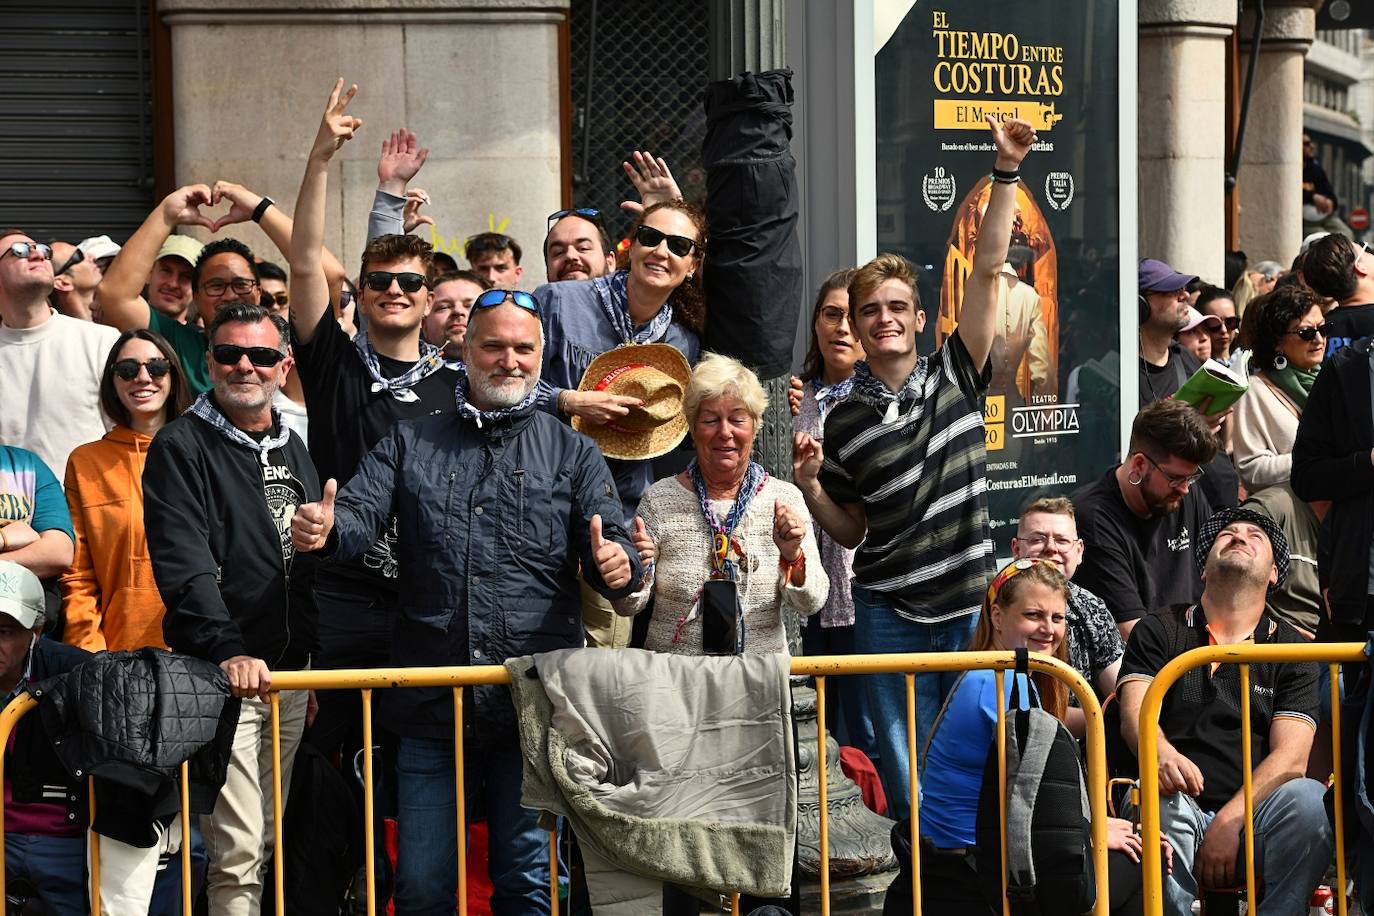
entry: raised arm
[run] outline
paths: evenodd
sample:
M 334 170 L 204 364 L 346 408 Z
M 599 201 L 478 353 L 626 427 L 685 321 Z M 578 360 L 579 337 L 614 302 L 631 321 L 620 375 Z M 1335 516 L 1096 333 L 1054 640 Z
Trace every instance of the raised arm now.
M 1006 259 L 1015 212 L 1016 183 L 993 180 L 991 187 L 989 202 L 979 227 L 971 272 L 960 309 L 957 332 L 975 365 L 980 371 L 987 362 L 995 334 L 999 272 Z M 995 169 L 1002 172 L 1016 172 L 1036 138 L 1035 130 L 1025 121 L 1012 119 L 1001 125 L 991 115 L 986 119 L 997 149 Z
M 368 224 L 368 241 L 386 234 L 404 234 L 414 227 L 410 225 L 412 194 L 407 188 L 407 183 L 417 175 L 428 155 L 428 149 L 420 146 L 416 134 L 412 131 L 402 128 L 393 132 L 383 143 L 377 169 L 379 182 Z M 428 203 L 428 194 L 415 188 L 424 203 Z M 433 225 L 431 217 L 417 217 L 417 223 L 427 221 Z
M 627 200 L 620 204 L 621 209 L 637 217 L 648 207 L 664 201 L 682 199 L 682 194 L 665 160 L 647 151 L 632 151 L 631 160 L 623 161 L 622 167 L 635 188 L 640 198 L 638 202 Z
M 356 84 L 344 92 L 341 77 L 334 85 L 308 158 L 304 176 L 297 198 L 295 225 L 275 208 L 269 208 L 262 221 L 266 224 L 268 215 L 273 216 L 273 228 L 280 231 L 279 217 L 287 222 L 285 238 L 292 292 L 290 316 L 294 333 L 299 340 L 308 343 L 330 303 L 330 284 L 325 268 L 323 250 L 326 190 L 329 163 L 333 156 L 363 123 L 345 112 L 357 90 Z
M 212 206 L 214 199 L 210 187 L 203 184 L 194 184 L 179 188 L 171 193 L 153 210 L 111 263 L 100 282 L 97 293 L 101 306 L 99 321 L 122 331 L 147 327 L 150 320 L 150 306 L 141 294 L 162 245 L 175 228 L 182 225 L 200 225 L 214 232 L 217 224 L 199 211 L 201 206 Z

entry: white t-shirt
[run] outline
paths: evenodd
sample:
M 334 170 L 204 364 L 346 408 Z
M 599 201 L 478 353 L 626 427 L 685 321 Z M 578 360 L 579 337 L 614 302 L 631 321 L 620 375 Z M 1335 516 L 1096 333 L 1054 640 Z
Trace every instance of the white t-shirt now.
M 0 326 L 0 443 L 32 450 L 45 462 L 59 480 L 64 479 L 68 455 L 75 447 L 101 438 L 112 424 L 99 405 L 99 388 L 105 361 L 120 333 L 113 328 L 52 313 L 47 321 L 33 328 L 19 329 Z

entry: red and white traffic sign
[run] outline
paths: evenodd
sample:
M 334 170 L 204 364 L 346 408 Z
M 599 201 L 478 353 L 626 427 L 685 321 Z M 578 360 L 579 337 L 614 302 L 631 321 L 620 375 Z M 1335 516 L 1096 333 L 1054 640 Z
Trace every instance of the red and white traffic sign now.
M 1363 231 L 1369 228 L 1370 224 L 1370 214 L 1368 210 L 1362 207 L 1358 207 L 1351 210 L 1348 216 L 1348 224 L 1351 229 L 1358 231 Z

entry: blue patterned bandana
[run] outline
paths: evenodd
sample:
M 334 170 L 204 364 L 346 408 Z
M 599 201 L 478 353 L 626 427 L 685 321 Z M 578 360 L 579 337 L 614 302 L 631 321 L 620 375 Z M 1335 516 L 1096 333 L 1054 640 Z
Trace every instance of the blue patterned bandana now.
M 367 334 L 364 330 L 354 338 L 354 344 L 367 371 L 372 380 L 371 393 L 385 391 L 398 401 L 412 402 L 420 399 L 410 388 L 445 366 L 442 350 L 420 338 L 419 342 L 420 359 L 401 375 L 391 379 L 384 378 L 381 374 L 379 360 L 369 341 Z
M 928 372 L 928 360 L 920 358 L 898 392 L 894 392 L 882 381 L 872 374 L 866 361 L 856 361 L 850 398 L 868 404 L 883 413 L 883 424 L 895 422 L 900 416 L 902 402 L 919 398 Z M 908 398 L 912 394 L 917 398 Z
M 666 334 L 672 319 L 673 311 L 671 304 L 666 302 L 652 319 L 636 332 L 630 315 L 627 293 L 628 271 L 620 270 L 612 274 L 591 280 L 598 301 L 623 344 L 641 344 L 660 341 Z
M 832 385 L 825 385 L 819 377 L 812 381 L 813 392 L 818 405 L 820 414 L 823 420 L 830 410 L 837 404 L 847 399 L 850 395 L 854 387 L 854 375 Z
M 460 362 L 456 367 L 458 371 L 458 381 L 455 388 L 455 400 L 458 415 L 472 419 L 479 429 L 483 427 L 528 411 L 541 396 L 540 384 L 536 384 L 522 401 L 514 406 L 495 410 L 482 410 L 469 403 L 469 383 L 465 365 Z
M 278 437 L 266 436 L 259 442 L 231 423 L 219 410 L 211 400 L 209 392 L 202 392 L 187 411 L 203 420 L 232 443 L 257 452 L 263 466 L 269 465 L 269 452 L 286 445 L 290 437 L 290 430 L 281 424 L 279 412 L 275 408 L 271 409 L 272 425 L 282 431 Z

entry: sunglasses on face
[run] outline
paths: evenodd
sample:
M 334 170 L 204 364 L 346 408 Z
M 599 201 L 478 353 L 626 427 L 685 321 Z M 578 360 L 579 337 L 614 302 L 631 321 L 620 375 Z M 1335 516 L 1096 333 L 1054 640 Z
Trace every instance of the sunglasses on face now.
M 496 307 L 509 300 L 518 306 L 539 315 L 539 308 L 537 300 L 529 293 L 523 291 L 503 289 L 486 290 L 473 301 L 472 309 L 484 309 Z
M 1234 331 L 1238 329 L 1240 320 L 1237 316 L 1229 316 L 1221 319 L 1226 330 L 1229 331 Z
M 218 278 L 207 280 L 201 284 L 201 290 L 206 294 L 212 297 L 222 296 L 229 289 L 240 295 L 250 294 L 257 286 L 257 281 L 251 278 L 240 277 L 226 280 Z
M 269 294 L 272 302 L 279 308 L 284 308 L 289 306 L 289 294 L 286 292 L 278 292 L 274 294 Z
M 1305 342 L 1313 342 L 1318 336 L 1325 338 L 1327 334 L 1327 325 L 1323 324 L 1316 326 L 1301 327 L 1297 329 L 1285 332 L 1285 333 L 1299 337 L 1299 339 Z
M 705 251 L 697 241 L 684 236 L 667 234 L 650 226 L 640 226 L 635 232 L 634 238 L 637 243 L 646 248 L 653 249 L 657 247 L 666 240 L 668 250 L 675 256 L 680 258 L 689 256 L 693 250 Z
M 59 268 L 54 271 L 54 276 L 61 276 L 73 267 L 86 259 L 86 253 L 79 248 L 76 248 L 71 255 Z
M 602 213 L 598 209 L 584 207 L 563 209 L 550 214 L 548 218 L 548 231 L 550 231 L 555 223 L 563 218 L 570 216 L 576 216 L 587 220 L 604 229 Z
M 50 246 L 40 243 L 16 242 L 0 253 L 0 258 L 7 254 L 11 254 L 22 260 L 28 260 L 35 250 L 44 260 L 52 260 L 52 250 Z
M 217 344 L 211 348 L 211 355 L 215 362 L 223 366 L 230 367 L 237 366 L 245 355 L 253 366 L 259 368 L 272 368 L 285 359 L 285 354 L 276 349 L 268 347 L 243 347 L 227 344 Z
M 146 368 L 150 378 L 159 379 L 169 374 L 171 367 L 170 361 L 165 358 L 154 358 L 144 361 L 128 358 L 117 360 L 112 367 L 114 374 L 124 381 L 133 381 L 139 374 L 140 370 Z
M 366 274 L 364 278 L 365 285 L 371 290 L 377 292 L 384 292 L 389 290 L 394 280 L 402 292 L 409 293 L 417 292 L 426 285 L 426 277 L 422 274 L 411 272 L 403 272 L 371 271 Z

